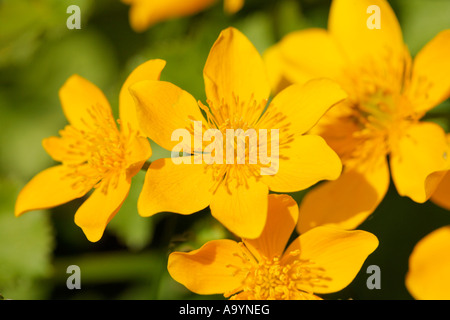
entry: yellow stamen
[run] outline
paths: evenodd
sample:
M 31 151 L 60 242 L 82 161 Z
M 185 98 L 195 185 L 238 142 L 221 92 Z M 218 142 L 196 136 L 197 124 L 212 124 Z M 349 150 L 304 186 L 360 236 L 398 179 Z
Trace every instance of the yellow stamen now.
M 246 275 L 241 287 L 226 294 L 227 297 L 231 295 L 231 299 L 238 299 L 241 294 L 249 299 L 264 300 L 288 300 L 312 294 L 314 288 L 327 286 L 323 283 L 332 280 L 325 276 L 325 270 L 317 265 L 312 261 L 299 258 L 300 251 L 296 250 L 286 254 L 294 259 L 282 259 L 278 256 L 268 259 L 263 256 L 259 262 L 242 243 L 241 247 L 242 251 L 236 255 L 241 257 L 247 268 L 240 268 L 229 265 L 230 268 L 235 268 L 234 274 L 243 273 Z
M 341 148 L 337 151 L 345 164 L 358 161 L 359 165 L 364 164 L 370 167 L 371 159 L 379 159 L 389 154 L 395 147 L 399 138 L 408 126 L 418 121 L 424 114 L 419 114 L 413 109 L 411 101 L 407 98 L 404 90 L 408 85 L 411 76 L 410 71 L 411 59 L 405 50 L 405 56 L 397 60 L 393 59 L 391 54 L 387 48 L 384 55 L 370 59 L 359 67 L 347 70 L 340 79 L 340 83 L 349 94 L 347 102 L 338 107 L 348 109 L 344 114 L 353 120 L 356 130 L 352 133 L 355 148 Z
M 223 140 L 223 161 L 208 166 L 208 170 L 212 170 L 212 173 L 216 182 L 213 188 L 215 190 L 223 183 L 228 187 L 231 182 L 235 182 L 238 185 L 246 185 L 249 178 L 255 177 L 259 180 L 261 164 L 259 160 L 259 152 L 264 146 L 259 146 L 259 135 L 257 123 L 263 112 L 267 104 L 267 100 L 257 102 L 252 98 L 247 101 L 241 101 L 238 96 L 233 95 L 233 99 L 227 104 L 223 99 L 220 105 L 216 105 L 212 101 L 208 100 L 208 107 L 199 102 L 199 107 L 203 110 L 206 115 L 207 122 L 210 128 L 217 129 L 222 134 Z M 239 150 L 243 145 L 246 150 L 243 152 Z M 229 154 L 232 149 L 233 155 Z M 205 142 L 203 148 L 207 147 Z M 255 160 L 253 156 L 256 155 L 256 162 Z M 215 153 L 210 156 L 214 157 Z
M 103 179 L 109 181 L 105 186 L 115 187 L 117 182 L 114 174 L 124 169 L 126 165 L 127 148 L 127 144 L 130 140 L 125 138 L 119 131 L 110 111 L 97 105 L 89 109 L 89 113 L 90 121 L 83 120 L 86 128 L 82 129 L 77 128 L 71 125 L 66 126 L 65 129 L 60 131 L 62 146 L 68 155 L 76 156 L 77 162 L 70 158 L 61 160 L 69 170 L 68 176 L 77 179 L 73 186 L 75 188 L 81 185 L 91 186 Z

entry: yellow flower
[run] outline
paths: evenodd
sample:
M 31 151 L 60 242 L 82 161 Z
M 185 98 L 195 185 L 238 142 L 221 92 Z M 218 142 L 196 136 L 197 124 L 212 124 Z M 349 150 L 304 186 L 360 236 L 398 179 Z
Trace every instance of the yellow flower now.
M 156 23 L 170 19 L 188 16 L 198 13 L 215 4 L 218 0 L 121 0 L 122 2 L 131 6 L 129 16 L 131 26 L 136 32 L 140 32 L 144 31 Z M 244 0 L 224 0 L 224 9 L 227 13 L 231 14 L 235 13 L 241 9 L 244 3 Z
M 450 300 L 450 272 L 450 226 L 445 226 L 433 231 L 427 235 L 416 244 L 410 256 L 409 263 L 409 269 L 406 278 L 406 286 L 412 296 L 418 300 Z
M 174 212 L 182 214 L 191 214 L 210 206 L 212 215 L 231 231 L 241 236 L 252 238 L 258 237 L 265 225 L 268 189 L 278 192 L 291 192 L 304 189 L 323 179 L 336 179 L 341 171 L 341 163 L 337 155 L 329 148 L 321 137 L 313 135 L 304 135 L 331 106 L 345 98 L 345 93 L 331 80 L 315 80 L 303 85 L 294 85 L 281 92 L 266 106 L 270 90 L 262 59 L 255 48 L 245 36 L 236 29 L 228 28 L 222 32 L 212 48 L 203 71 L 208 107 L 197 101 L 187 92 L 168 82 L 160 81 L 143 81 L 129 88 L 135 99 L 141 129 L 150 139 L 167 150 L 177 150 L 178 140 L 172 135 L 182 129 L 188 136 L 182 151 L 191 155 L 182 158 L 182 163 L 169 158 L 156 160 L 150 165 L 138 203 L 138 211 L 143 216 L 148 216 L 161 212 Z M 205 144 L 207 133 L 213 130 L 226 137 L 229 131 L 241 131 L 241 135 L 227 139 L 222 156 L 219 149 L 211 150 Z M 263 150 L 271 149 L 275 144 L 279 151 L 270 154 L 271 168 L 262 161 Z M 245 145 L 245 160 L 240 163 L 236 157 L 242 140 Z M 262 130 L 268 135 L 258 134 L 252 145 L 245 133 L 252 132 L 256 134 Z M 208 150 L 219 157 L 219 161 L 202 161 L 208 154 Z M 256 163 L 249 162 L 248 155 L 258 151 Z M 273 163 L 277 167 L 272 174 L 261 174 L 265 170 L 273 169 Z M 272 130 L 278 130 L 278 137 L 272 134 Z M 227 156 L 231 146 L 231 162 Z M 201 111 L 205 112 L 206 120 L 202 115 Z
M 60 164 L 40 172 L 21 190 L 16 201 L 15 214 L 17 216 L 32 210 L 51 208 L 84 196 L 94 188 L 93 192 L 75 213 L 75 222 L 83 231 L 88 239 L 93 242 L 98 241 L 102 236 L 107 224 L 117 212 L 128 194 L 132 178 L 151 155 L 151 148 L 146 138 L 141 136 L 137 129 L 136 114 L 133 100 L 127 88 L 138 81 L 146 79 L 158 79 L 165 62 L 161 60 L 151 60 L 137 67 L 127 79 L 122 87 L 119 98 L 120 112 L 120 131 L 114 120 L 109 103 L 100 89 L 90 82 L 77 75 L 71 76 L 60 90 L 59 95 L 64 113 L 69 123 L 60 133 L 60 137 L 51 137 L 43 140 L 43 146 L 49 155 Z
M 387 160 L 389 156 L 392 179 L 400 196 L 407 196 L 419 203 L 426 202 L 443 176 L 449 151 L 443 129 L 435 123 L 420 121 L 426 112 L 449 97 L 450 91 L 450 30 L 442 31 L 432 40 L 412 59 L 403 42 L 400 26 L 388 2 L 381 0 L 334 0 L 331 6 L 327 30 L 319 29 L 302 30 L 290 34 L 266 52 L 265 56 L 274 89 L 282 87 L 287 83 L 302 83 L 314 77 L 327 77 L 336 81 L 348 94 L 348 99 L 329 111 L 312 132 L 321 135 L 340 157 L 344 166 L 343 174 L 335 181 L 324 183 L 307 194 L 300 208 L 300 219 L 304 220 L 302 232 L 311 227 L 323 224 L 335 224 L 345 228 L 355 228 L 374 211 L 386 194 L 390 181 L 389 166 Z M 380 29 L 369 29 L 367 8 L 373 4 L 380 8 Z M 432 172 L 441 171 L 428 178 Z
M 188 253 L 180 252 L 171 253 L 168 260 L 168 270 L 172 278 L 197 294 L 222 294 L 233 299 L 248 299 L 255 300 L 275 299 L 279 300 L 320 299 L 316 294 L 334 293 L 341 290 L 350 284 L 359 271 L 365 260 L 378 246 L 378 240 L 373 234 L 358 230 L 349 231 L 325 226 L 319 226 L 303 234 L 290 243 L 288 241 L 296 225 L 298 216 L 298 206 L 290 196 L 270 194 L 267 223 L 261 236 L 256 239 L 243 239 L 240 243 L 227 239 L 210 241 L 198 249 Z

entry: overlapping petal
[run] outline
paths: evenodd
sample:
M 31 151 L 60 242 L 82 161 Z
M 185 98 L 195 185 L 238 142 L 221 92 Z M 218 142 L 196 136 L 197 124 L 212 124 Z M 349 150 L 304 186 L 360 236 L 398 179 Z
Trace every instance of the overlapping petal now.
M 298 258 L 304 260 L 312 262 L 311 268 L 320 268 L 323 272 L 323 276 L 317 279 L 312 286 L 305 284 L 301 287 L 307 292 L 324 293 L 330 293 L 340 291 L 351 283 L 361 268 L 366 259 L 378 246 L 378 238 L 371 233 L 361 230 L 345 231 L 341 229 L 323 226 L 319 226 L 301 235 L 295 240 L 291 244 L 286 250 L 287 253 L 300 249 L 300 254 Z M 287 262 L 298 257 L 286 256 Z
M 126 155 L 126 171 L 127 175 L 130 179 L 137 174 L 144 164 L 152 155 L 152 150 L 150 144 L 146 138 L 137 136 L 130 137 L 130 140 L 128 146 L 128 151 Z
M 375 164 L 368 170 L 364 167 L 356 167 L 345 170 L 337 180 L 325 182 L 317 186 L 306 194 L 301 203 L 300 208 L 300 215 L 298 227 L 299 232 L 303 233 L 312 228 L 322 225 L 333 225 L 345 229 L 353 229 L 359 226 L 376 208 L 383 199 L 389 187 L 389 171 L 387 163 L 384 157 L 374 161 Z
M 278 170 L 274 175 L 267 175 L 262 177 L 263 181 L 268 185 L 271 191 L 280 192 L 294 192 L 305 189 L 322 180 L 333 180 L 338 178 L 342 170 L 342 166 L 341 161 L 337 155 L 326 143 L 324 139 L 319 136 L 311 135 L 306 135 L 293 138 L 293 141 L 286 145 L 286 147 L 280 146 Z
M 429 122 L 421 122 L 409 127 L 398 142 L 398 146 L 392 151 L 390 160 L 392 178 L 400 195 L 407 196 L 417 202 L 422 203 L 428 200 L 445 174 L 448 164 L 447 156 L 450 152 L 445 133 L 439 125 Z M 432 179 L 427 178 L 433 173 L 440 173 Z
M 175 164 L 170 158 L 164 159 L 159 159 L 153 162 L 148 169 L 142 190 L 138 202 L 138 211 L 141 216 L 150 216 L 160 212 L 176 212 L 182 214 L 192 214 L 205 208 L 210 204 L 213 194 L 213 188 L 215 181 L 211 172 L 207 168 L 207 164 L 194 164 L 194 157 L 187 157 L 191 160 L 190 164 L 186 163 Z M 196 187 L 193 193 L 193 186 Z
M 205 120 L 201 113 L 197 102 L 192 95 L 169 82 L 161 81 L 148 81 L 141 81 L 130 87 L 130 91 L 134 97 L 136 103 L 137 113 L 140 128 L 145 135 L 162 147 L 170 151 L 180 142 L 172 140 L 172 134 L 177 130 L 187 129 L 193 137 L 194 121 L 198 121 L 203 124 L 203 128 L 207 127 Z M 192 140 L 191 148 L 194 148 L 194 141 Z
M 241 184 L 234 179 L 228 183 L 221 183 L 215 192 L 210 204 L 211 214 L 226 227 L 232 232 L 244 238 L 257 238 L 261 233 L 265 224 L 267 216 L 267 207 L 268 203 L 267 196 L 269 191 L 267 185 L 260 181 L 255 177 L 251 177 Z
M 346 63 L 346 58 L 335 39 L 331 36 L 327 30 L 315 28 L 311 28 L 290 33 L 283 37 L 281 41 L 267 50 L 264 54 L 264 60 L 268 68 L 272 85 L 276 92 L 278 91 L 277 87 L 283 87 L 283 82 L 292 83 L 304 83 L 312 79 L 321 78 L 338 79 L 341 75 L 343 69 Z
M 159 80 L 161 72 L 165 66 L 166 62 L 160 59 L 153 59 L 145 62 L 136 67 L 130 74 L 122 85 L 119 95 L 119 113 L 121 124 L 121 129 L 127 131 L 130 125 L 134 130 L 139 130 L 139 124 L 136 113 L 136 106 L 133 97 L 129 91 L 129 88 L 136 83 L 145 80 Z
M 260 260 L 259 257 L 263 256 L 267 259 L 271 259 L 277 256 L 282 256 L 293 231 L 297 223 L 298 215 L 298 206 L 295 200 L 290 196 L 283 194 L 270 194 L 268 197 L 268 201 L 267 218 L 264 229 L 258 238 L 254 239 L 245 239 L 243 240 L 248 249 Z
M 438 186 L 431 196 L 430 200 L 439 206 L 444 208 L 448 210 L 450 210 L 450 172 L 447 171 L 447 172 L 440 182 Z
M 325 79 L 315 79 L 303 84 L 294 84 L 288 87 L 279 93 L 274 97 L 267 110 L 257 125 L 262 128 L 278 128 L 284 132 L 298 135 L 303 134 L 310 130 L 322 117 L 325 113 L 335 105 L 345 99 L 347 95 L 336 83 L 331 80 Z M 277 122 L 273 123 L 275 117 L 277 118 Z

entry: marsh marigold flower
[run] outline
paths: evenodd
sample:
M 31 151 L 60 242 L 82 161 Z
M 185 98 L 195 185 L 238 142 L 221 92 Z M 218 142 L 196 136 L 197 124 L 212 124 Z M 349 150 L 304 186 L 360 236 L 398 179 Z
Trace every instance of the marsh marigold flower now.
M 204 10 L 218 2 L 218 0 L 121 0 L 122 2 L 131 6 L 129 13 L 129 18 L 131 26 L 136 32 L 141 32 L 146 30 L 154 24 L 170 19 L 183 17 L 193 15 Z M 240 10 L 244 4 L 244 0 L 224 0 L 224 11 L 231 14 Z
M 267 107 L 270 90 L 269 84 L 261 56 L 247 38 L 236 29 L 229 28 L 221 32 L 210 52 L 203 71 L 208 106 L 196 101 L 190 94 L 171 83 L 162 81 L 143 81 L 129 88 L 135 98 L 140 128 L 150 139 L 167 150 L 174 150 L 180 145 L 178 138 L 172 135 L 181 129 L 188 133 L 183 152 L 188 155 L 176 162 L 172 159 L 158 159 L 150 164 L 138 203 L 138 211 L 143 216 L 148 216 L 161 212 L 174 212 L 182 214 L 191 214 L 210 206 L 212 215 L 231 231 L 241 236 L 252 238 L 259 236 L 265 223 L 267 206 L 267 195 L 270 190 L 278 192 L 292 192 L 304 189 L 323 179 L 336 179 L 341 171 L 341 161 L 320 136 L 304 135 L 330 107 L 344 99 L 346 94 L 331 80 L 315 80 L 303 85 L 290 86 L 276 96 Z M 227 157 L 226 161 L 202 161 L 202 158 L 214 153 L 214 158 L 221 153 L 220 149 L 209 149 L 211 143 L 204 139 L 212 129 L 227 138 L 228 131 L 242 132 L 225 141 L 223 154 L 219 160 Z M 263 150 L 271 150 L 274 144 L 277 150 L 266 158 L 277 166 L 270 174 L 261 174 L 265 169 L 270 170 L 262 160 Z M 236 157 L 243 142 L 245 146 L 245 160 L 240 163 Z M 257 134 L 252 144 L 246 135 L 249 131 Z M 259 134 L 260 130 L 278 130 L 277 134 Z M 258 160 L 253 164 L 248 157 L 256 151 Z
M 334 293 L 341 290 L 351 283 L 366 259 L 378 247 L 378 240 L 373 234 L 358 230 L 349 231 L 325 226 L 320 226 L 310 230 L 288 243 L 297 222 L 298 214 L 298 205 L 290 196 L 270 194 L 267 223 L 260 237 L 253 239 L 244 239 L 240 242 L 227 239 L 210 241 L 198 249 L 191 252 L 172 252 L 168 260 L 168 270 L 172 278 L 198 294 L 222 294 L 233 299 L 265 300 L 270 299 L 285 300 L 308 299 L 320 299 L 316 294 Z
M 427 235 L 417 243 L 412 252 L 409 259 L 409 269 L 406 276 L 406 286 L 411 295 L 418 300 L 450 300 L 450 272 L 450 226 L 443 226 Z
M 122 87 L 119 98 L 120 112 L 120 130 L 115 122 L 109 103 L 100 89 L 90 82 L 77 75 L 71 76 L 60 90 L 59 95 L 64 113 L 69 123 L 60 133 L 60 137 L 51 137 L 43 140 L 43 146 L 50 156 L 61 164 L 45 170 L 34 177 L 21 191 L 16 201 L 15 214 L 17 216 L 32 210 L 51 208 L 84 196 L 94 188 L 93 192 L 75 213 L 75 223 L 80 227 L 90 241 L 98 241 L 102 236 L 107 224 L 114 216 L 121 206 L 128 194 L 132 178 L 151 155 L 151 147 L 146 138 L 141 136 L 137 128 L 135 108 L 128 87 L 138 81 L 146 79 L 158 79 L 165 62 L 161 60 L 151 60 L 137 67 L 127 79 Z
M 348 99 L 330 110 L 312 131 L 322 136 L 339 155 L 345 168 L 339 179 L 322 184 L 308 192 L 300 207 L 300 219 L 304 220 L 302 232 L 317 225 L 332 223 L 345 228 L 354 228 L 367 218 L 376 208 L 386 194 L 390 181 L 390 176 L 387 156 L 389 156 L 391 176 L 399 194 L 420 203 L 427 201 L 444 175 L 443 169 L 447 166 L 449 150 L 443 129 L 435 123 L 420 120 L 426 112 L 449 97 L 450 89 L 450 30 L 442 31 L 433 39 L 412 59 L 403 41 L 400 26 L 389 4 L 383 0 L 334 0 L 331 6 L 327 30 L 319 29 L 306 29 L 289 34 L 277 44 L 266 52 L 265 56 L 274 88 L 281 88 L 287 83 L 302 83 L 316 77 L 328 77 L 338 82 L 348 94 Z M 380 29 L 369 29 L 367 7 L 377 5 L 380 9 Z

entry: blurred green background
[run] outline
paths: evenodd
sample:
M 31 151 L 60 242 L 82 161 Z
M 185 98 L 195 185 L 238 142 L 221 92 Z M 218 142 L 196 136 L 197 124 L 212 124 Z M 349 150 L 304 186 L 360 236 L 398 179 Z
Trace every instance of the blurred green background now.
M 142 170 L 135 178 L 131 192 L 123 207 L 108 226 L 102 239 L 96 243 L 90 243 L 73 221 L 74 214 L 83 199 L 77 200 L 51 210 L 28 213 L 19 218 L 14 218 L 14 205 L 18 192 L 35 174 L 54 164 L 41 145 L 42 139 L 58 133 L 66 123 L 58 98 L 58 90 L 69 76 L 76 73 L 88 79 L 104 91 L 117 115 L 118 93 L 125 78 L 139 64 L 149 59 L 160 58 L 168 61 L 161 78 L 181 87 L 205 102 L 202 72 L 204 63 L 211 47 L 221 30 L 229 26 L 237 27 L 250 39 L 261 53 L 290 31 L 312 27 L 326 27 L 330 0 L 246 0 L 244 8 L 232 17 L 223 13 L 222 3 L 194 16 L 162 22 L 143 33 L 136 33 L 129 27 L 128 6 L 113 0 L 0 0 L 0 295 L 9 299 L 223 299 L 223 296 L 196 296 L 170 278 L 166 268 L 168 254 L 174 250 L 189 250 L 197 248 L 209 240 L 231 236 L 206 210 L 189 216 L 165 213 L 144 219 L 137 214 L 136 203 L 145 174 Z M 323 297 L 333 299 L 412 299 L 404 285 L 409 255 L 413 247 L 422 237 L 438 227 L 450 224 L 450 213 L 430 203 L 419 205 L 398 195 L 392 184 L 389 193 L 380 206 L 360 228 L 374 233 L 380 240 L 380 246 L 368 259 L 351 285 L 342 291 Z M 413 55 L 441 30 L 450 28 L 450 0 L 392 0 L 391 4 L 401 23 L 405 41 Z M 448 133 L 450 118 L 450 102 L 446 101 L 429 115 L 430 120 L 439 122 Z M 68 30 L 66 8 L 73 3 L 81 8 L 81 30 Z M 368 265 L 377 264 L 381 270 L 381 290 L 369 290 L 366 285 Z M 81 290 L 69 290 L 66 286 L 68 265 L 78 265 L 81 269 Z M 153 159 L 166 156 L 167 152 L 155 145 Z M 299 203 L 305 192 L 291 194 Z

